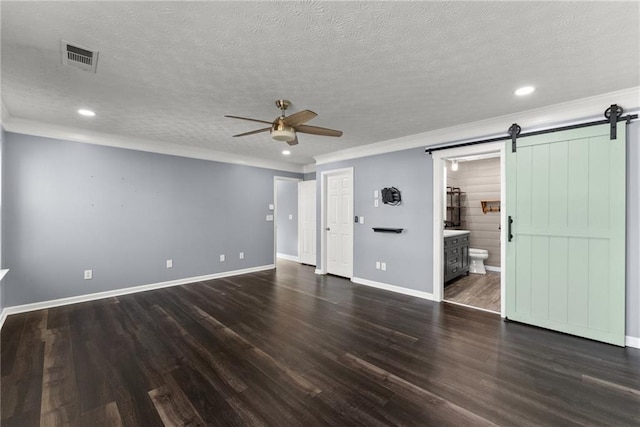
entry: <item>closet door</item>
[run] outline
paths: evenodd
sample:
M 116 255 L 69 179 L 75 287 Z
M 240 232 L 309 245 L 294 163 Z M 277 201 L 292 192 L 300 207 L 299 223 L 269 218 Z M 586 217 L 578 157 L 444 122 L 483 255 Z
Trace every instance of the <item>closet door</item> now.
M 513 220 L 507 245 L 506 312 L 508 319 L 622 346 L 625 335 L 625 125 L 619 123 L 616 140 L 609 140 L 610 127 L 605 125 L 522 138 L 517 141 L 517 151 L 512 153 L 510 140 L 506 149 L 507 216 Z

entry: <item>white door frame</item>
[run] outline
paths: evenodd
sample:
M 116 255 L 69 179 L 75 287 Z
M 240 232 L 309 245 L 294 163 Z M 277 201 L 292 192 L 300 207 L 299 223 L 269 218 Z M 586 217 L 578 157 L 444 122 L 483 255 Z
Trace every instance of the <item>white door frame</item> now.
M 501 227 L 501 308 L 500 312 L 502 317 L 506 317 L 505 302 L 506 272 L 506 187 L 505 160 L 505 142 L 486 143 L 432 152 L 433 164 L 433 300 L 439 302 L 443 300 L 444 288 L 442 265 L 443 259 L 443 232 L 445 199 L 445 159 L 453 157 L 459 157 L 477 155 L 495 152 L 500 152 L 501 201 L 500 223 Z
M 308 264 L 315 266 L 317 265 L 317 207 L 317 183 L 316 178 L 312 180 L 302 181 L 298 185 L 298 258 L 302 264 L 306 260 L 302 260 L 303 244 L 302 232 L 303 228 L 303 217 L 300 212 L 302 206 L 300 202 L 302 198 L 301 193 L 301 183 L 313 183 L 313 203 L 314 207 L 313 211 L 314 221 L 313 227 L 314 243 L 313 251 L 315 256 L 312 264 Z
M 353 212 L 354 190 L 354 180 L 353 182 L 354 170 L 353 166 L 348 168 L 334 169 L 321 172 L 321 208 L 320 239 L 321 243 L 320 254 L 320 264 L 317 268 L 316 272 L 320 274 L 327 274 L 327 235 L 326 231 L 327 213 L 327 196 L 328 180 L 329 176 L 349 173 L 351 178 L 352 192 L 352 207 L 351 212 Z M 352 263 L 352 269 L 350 277 L 353 277 L 353 260 Z M 353 239 L 352 241 L 351 253 L 353 254 Z
M 277 256 L 277 217 L 278 213 L 277 196 L 277 181 L 293 181 L 297 182 L 304 181 L 300 178 L 296 178 L 280 176 L 274 176 L 273 185 L 273 203 L 274 207 L 273 214 L 273 231 L 274 235 L 273 252 L 273 262 L 276 266 Z

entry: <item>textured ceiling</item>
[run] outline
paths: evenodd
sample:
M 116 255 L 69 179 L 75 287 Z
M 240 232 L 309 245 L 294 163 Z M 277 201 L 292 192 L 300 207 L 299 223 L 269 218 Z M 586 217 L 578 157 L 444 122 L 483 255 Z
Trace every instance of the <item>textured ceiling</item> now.
M 263 159 L 305 164 L 313 162 L 312 156 L 640 85 L 639 56 L 639 2 L 158 2 L 1 2 L 2 101 L 11 117 L 245 155 Z M 272 120 L 279 114 L 273 102 L 280 97 L 293 101 L 289 113 L 308 108 L 319 114 L 310 124 L 345 131 L 341 139 L 302 134 L 289 159 L 280 154 L 287 144 L 270 140 L 268 132 L 238 139 L 230 136 L 264 126 L 222 117 L 229 114 Z M 67 67 L 61 64 L 61 38 L 100 51 L 96 75 Z M 513 89 L 525 84 L 534 84 L 538 90 L 528 98 L 514 98 Z M 89 119 L 76 115 L 77 108 L 95 109 L 97 117 Z

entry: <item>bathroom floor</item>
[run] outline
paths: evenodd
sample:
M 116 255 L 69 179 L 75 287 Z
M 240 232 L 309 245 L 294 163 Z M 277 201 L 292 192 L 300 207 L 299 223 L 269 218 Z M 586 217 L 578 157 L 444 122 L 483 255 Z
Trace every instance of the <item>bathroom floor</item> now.
M 446 286 L 444 292 L 444 300 L 472 306 L 500 313 L 500 272 L 487 271 L 487 275 L 475 274 L 471 273 L 467 276 L 462 276 Z

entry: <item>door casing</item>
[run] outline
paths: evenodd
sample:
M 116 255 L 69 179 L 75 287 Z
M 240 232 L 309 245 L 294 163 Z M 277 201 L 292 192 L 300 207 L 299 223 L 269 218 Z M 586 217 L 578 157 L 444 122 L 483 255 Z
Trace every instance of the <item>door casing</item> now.
M 505 146 L 504 142 L 496 142 L 455 148 L 433 152 L 433 240 L 433 300 L 439 302 L 443 300 L 444 294 L 444 277 L 442 269 L 443 257 L 443 231 L 445 203 L 445 159 L 453 157 L 460 157 L 500 152 L 501 186 L 501 206 L 506 204 Z M 501 230 L 500 234 L 501 238 L 501 304 L 500 315 L 504 318 L 506 314 L 505 298 L 506 276 L 505 217 L 505 209 L 501 209 L 500 218 Z

